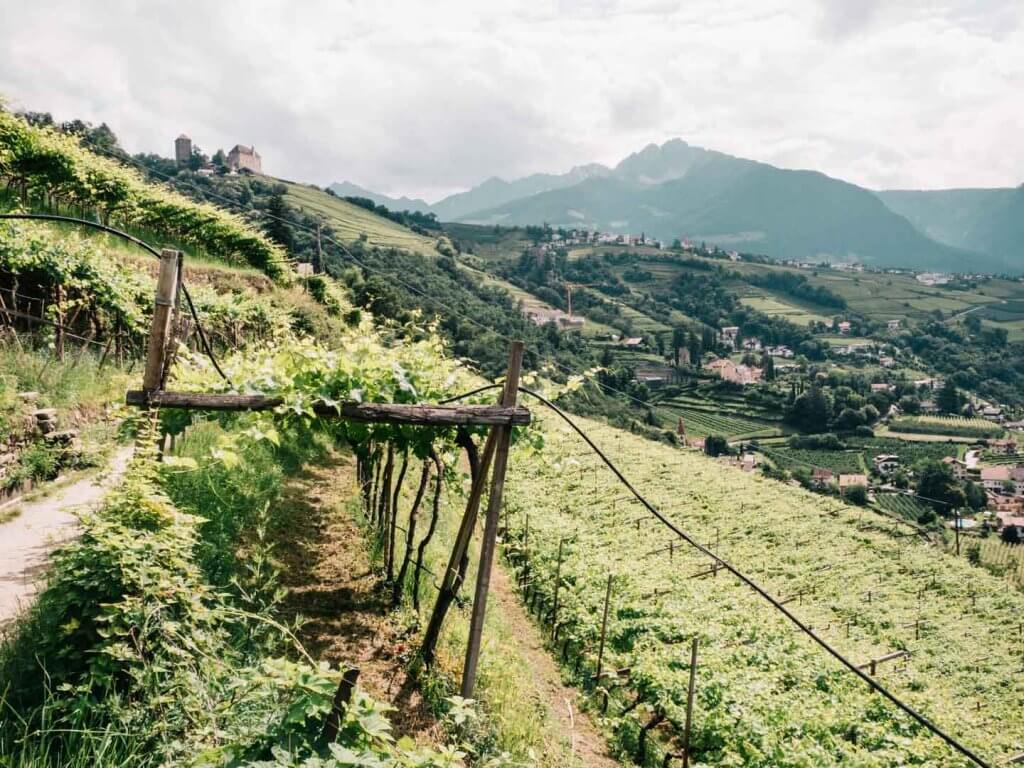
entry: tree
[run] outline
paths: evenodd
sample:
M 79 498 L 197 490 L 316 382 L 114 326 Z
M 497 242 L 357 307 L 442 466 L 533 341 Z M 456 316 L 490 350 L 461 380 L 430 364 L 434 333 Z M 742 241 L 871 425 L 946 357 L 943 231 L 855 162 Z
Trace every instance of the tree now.
M 266 210 L 268 215 L 265 227 L 266 234 L 273 240 L 286 248 L 289 252 L 293 250 L 294 242 L 291 228 L 287 221 L 289 217 L 289 207 L 280 193 L 274 193 L 268 202 Z
M 773 381 L 776 377 L 773 357 L 768 354 L 764 354 L 762 357 L 763 376 L 765 381 Z
M 951 468 L 946 464 L 936 461 L 927 461 L 920 467 L 919 472 L 917 491 L 918 495 L 922 497 L 939 512 L 949 515 L 954 509 L 966 506 L 967 500 L 963 490 L 953 476 Z
M 705 452 L 708 456 L 715 457 L 722 455 L 728 455 L 730 452 L 726 438 L 718 435 L 708 435 L 705 439 Z
M 867 488 L 861 484 L 849 486 L 844 490 L 844 497 L 851 503 L 861 506 L 866 505 L 868 501 Z
M 964 491 L 967 503 L 970 508 L 976 511 L 984 509 L 987 503 L 987 497 L 984 488 L 979 484 L 969 480 L 964 487 Z
M 1006 543 L 1011 544 L 1020 544 L 1022 540 L 1020 529 L 1016 526 L 1010 525 L 1004 527 L 1001 534 L 1001 540 Z
M 817 386 L 813 386 L 797 397 L 787 415 L 789 421 L 807 432 L 823 432 L 827 430 L 831 408 L 827 397 L 822 389 Z
M 964 402 L 962 394 L 951 381 L 947 381 L 937 394 L 936 399 L 936 404 L 940 411 L 946 413 L 955 414 L 959 412 Z

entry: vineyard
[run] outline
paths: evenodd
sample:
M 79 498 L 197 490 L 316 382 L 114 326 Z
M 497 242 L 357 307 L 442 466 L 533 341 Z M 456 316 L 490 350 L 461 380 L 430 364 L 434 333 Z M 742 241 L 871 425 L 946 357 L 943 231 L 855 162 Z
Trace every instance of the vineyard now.
M 547 423 L 547 461 L 514 464 L 508 505 L 509 555 L 519 573 L 525 599 L 547 623 L 554 617 L 554 644 L 579 683 L 588 687 L 599 663 L 602 609 L 610 576 L 610 613 L 594 705 L 605 711 L 614 740 L 622 752 L 660 764 L 663 755 L 678 752 L 687 698 L 691 639 L 700 639 L 691 742 L 694 762 L 701 765 L 967 765 L 967 761 L 905 717 L 808 641 L 760 598 L 667 531 L 627 497 L 612 476 L 567 431 Z M 912 537 L 894 535 L 891 520 L 736 471 L 727 471 L 702 457 L 662 448 L 590 423 L 585 427 L 642 488 L 656 489 L 653 503 L 691 535 L 755 579 L 845 655 L 869 667 L 894 693 L 995 763 L 1023 750 L 1024 639 L 1019 630 L 1024 598 L 999 580 Z
M 946 435 L 955 437 L 974 438 L 1000 437 L 1004 431 L 999 425 L 981 418 L 970 418 L 955 416 L 942 417 L 938 416 L 905 416 L 895 420 L 890 424 L 889 429 L 894 432 L 934 435 Z
M 876 497 L 876 503 L 881 509 L 913 522 L 923 522 L 933 519 L 935 515 L 934 510 L 928 505 L 908 494 L 890 493 L 878 493 Z
M 1003 542 L 997 536 L 991 536 L 977 540 L 967 545 L 966 549 L 969 555 L 972 551 L 976 551 L 980 564 L 995 575 L 1003 577 L 1019 588 L 1024 589 L 1024 547 Z
M 713 434 L 733 438 L 765 437 L 786 434 L 779 411 L 747 402 L 741 395 L 718 391 L 714 386 L 698 388 L 689 386 L 677 394 L 656 400 L 659 413 L 674 422 L 682 417 L 688 434 L 703 436 Z

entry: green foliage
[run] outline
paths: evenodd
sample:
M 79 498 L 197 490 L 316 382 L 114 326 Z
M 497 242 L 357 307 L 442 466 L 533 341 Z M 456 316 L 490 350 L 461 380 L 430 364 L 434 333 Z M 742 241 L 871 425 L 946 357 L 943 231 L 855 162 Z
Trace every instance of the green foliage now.
M 263 270 L 272 277 L 282 277 L 282 251 L 239 217 L 209 205 L 193 202 L 173 192 L 149 185 L 134 171 L 86 149 L 74 138 L 46 127 L 34 127 L 9 112 L 0 111 L 0 177 L 18 190 L 25 201 L 36 198 L 96 210 L 105 222 L 114 218 L 121 222 L 156 229 L 228 262 L 245 263 Z

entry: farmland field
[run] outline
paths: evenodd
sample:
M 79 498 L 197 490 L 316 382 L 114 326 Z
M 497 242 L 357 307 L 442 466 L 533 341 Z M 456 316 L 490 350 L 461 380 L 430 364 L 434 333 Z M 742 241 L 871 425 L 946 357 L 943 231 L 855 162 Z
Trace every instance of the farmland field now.
M 703 405 L 698 406 L 673 400 L 666 400 L 657 402 L 656 408 L 661 415 L 672 420 L 673 424 L 681 416 L 684 420 L 687 434 L 695 436 L 720 435 L 731 439 L 741 437 L 752 437 L 756 435 L 776 435 L 786 433 L 781 422 L 743 415 L 735 412 L 713 409 Z
M 693 764 L 703 766 L 966 766 L 968 761 L 914 723 L 835 661 L 760 597 L 724 571 L 711 577 L 708 558 L 688 547 L 636 505 L 622 500 L 622 488 L 566 427 L 551 425 L 547 432 L 546 462 L 531 461 L 524 452 L 512 460 L 507 493 L 508 554 L 526 580 L 528 600 L 548 621 L 554 608 L 555 570 L 559 569 L 558 645 L 564 644 L 565 674 L 581 684 L 596 672 L 603 601 L 610 576 L 612 587 L 601 682 L 611 698 L 604 724 L 620 749 L 635 755 L 643 726 L 659 724 L 645 746 L 650 764 L 660 764 L 666 747 L 676 750 L 685 711 L 692 638 L 700 641 L 693 720 Z M 1024 750 L 1024 679 L 1017 627 L 1024 609 L 1024 596 L 986 572 L 914 538 L 892 538 L 888 519 L 681 451 L 659 446 L 587 421 L 583 426 L 666 516 L 752 578 L 857 665 L 906 648 L 909 657 L 880 664 L 874 679 L 995 765 Z M 556 567 L 560 545 L 565 557 Z
M 930 435 L 947 435 L 955 437 L 978 438 L 999 437 L 1005 430 L 999 425 L 981 418 L 970 418 L 955 416 L 904 416 L 893 421 L 889 426 L 890 431 L 896 433 L 912 433 Z

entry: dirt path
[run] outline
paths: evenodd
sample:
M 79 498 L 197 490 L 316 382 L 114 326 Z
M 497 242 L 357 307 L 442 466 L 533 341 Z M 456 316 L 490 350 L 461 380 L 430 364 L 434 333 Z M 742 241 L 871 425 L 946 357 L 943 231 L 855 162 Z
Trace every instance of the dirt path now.
M 107 490 L 119 481 L 125 470 L 132 452 L 132 447 L 124 447 L 117 451 L 105 471 L 59 486 L 39 499 L 18 504 L 21 513 L 7 522 L 0 524 L 0 630 L 13 619 L 32 599 L 44 573 L 51 550 L 74 536 L 77 526 L 76 509 L 97 502 Z
M 544 644 L 539 628 L 527 614 L 504 568 L 497 562 L 492 575 L 491 598 L 513 628 L 519 641 L 519 650 L 529 662 L 533 672 L 536 689 L 546 704 L 560 731 L 571 744 L 572 752 L 586 768 L 618 768 L 621 764 L 609 755 L 605 738 L 598 732 L 587 713 L 580 711 L 581 691 L 563 685 L 559 668 Z
M 402 626 L 389 608 L 389 595 L 378 588 L 381 576 L 373 571 L 363 532 L 355 524 L 346 506 L 355 486 L 353 464 L 348 460 L 337 458 L 325 466 L 311 468 L 290 482 L 283 502 L 288 513 L 276 537 L 285 584 L 290 590 L 286 610 L 308 620 L 299 635 L 313 657 L 360 668 L 360 685 L 374 697 L 391 702 L 397 709 L 391 716 L 397 734 L 435 743 L 445 738 L 414 685 L 404 672 L 416 645 L 412 630 Z M 514 630 L 518 653 L 529 662 L 537 698 L 548 708 L 560 734 L 570 743 L 580 765 L 590 768 L 617 768 L 621 764 L 607 755 L 606 742 L 585 713 L 579 712 L 579 691 L 563 685 L 558 667 L 543 645 L 540 631 L 524 610 L 505 570 L 497 562 L 492 579 L 492 610 L 501 611 Z

